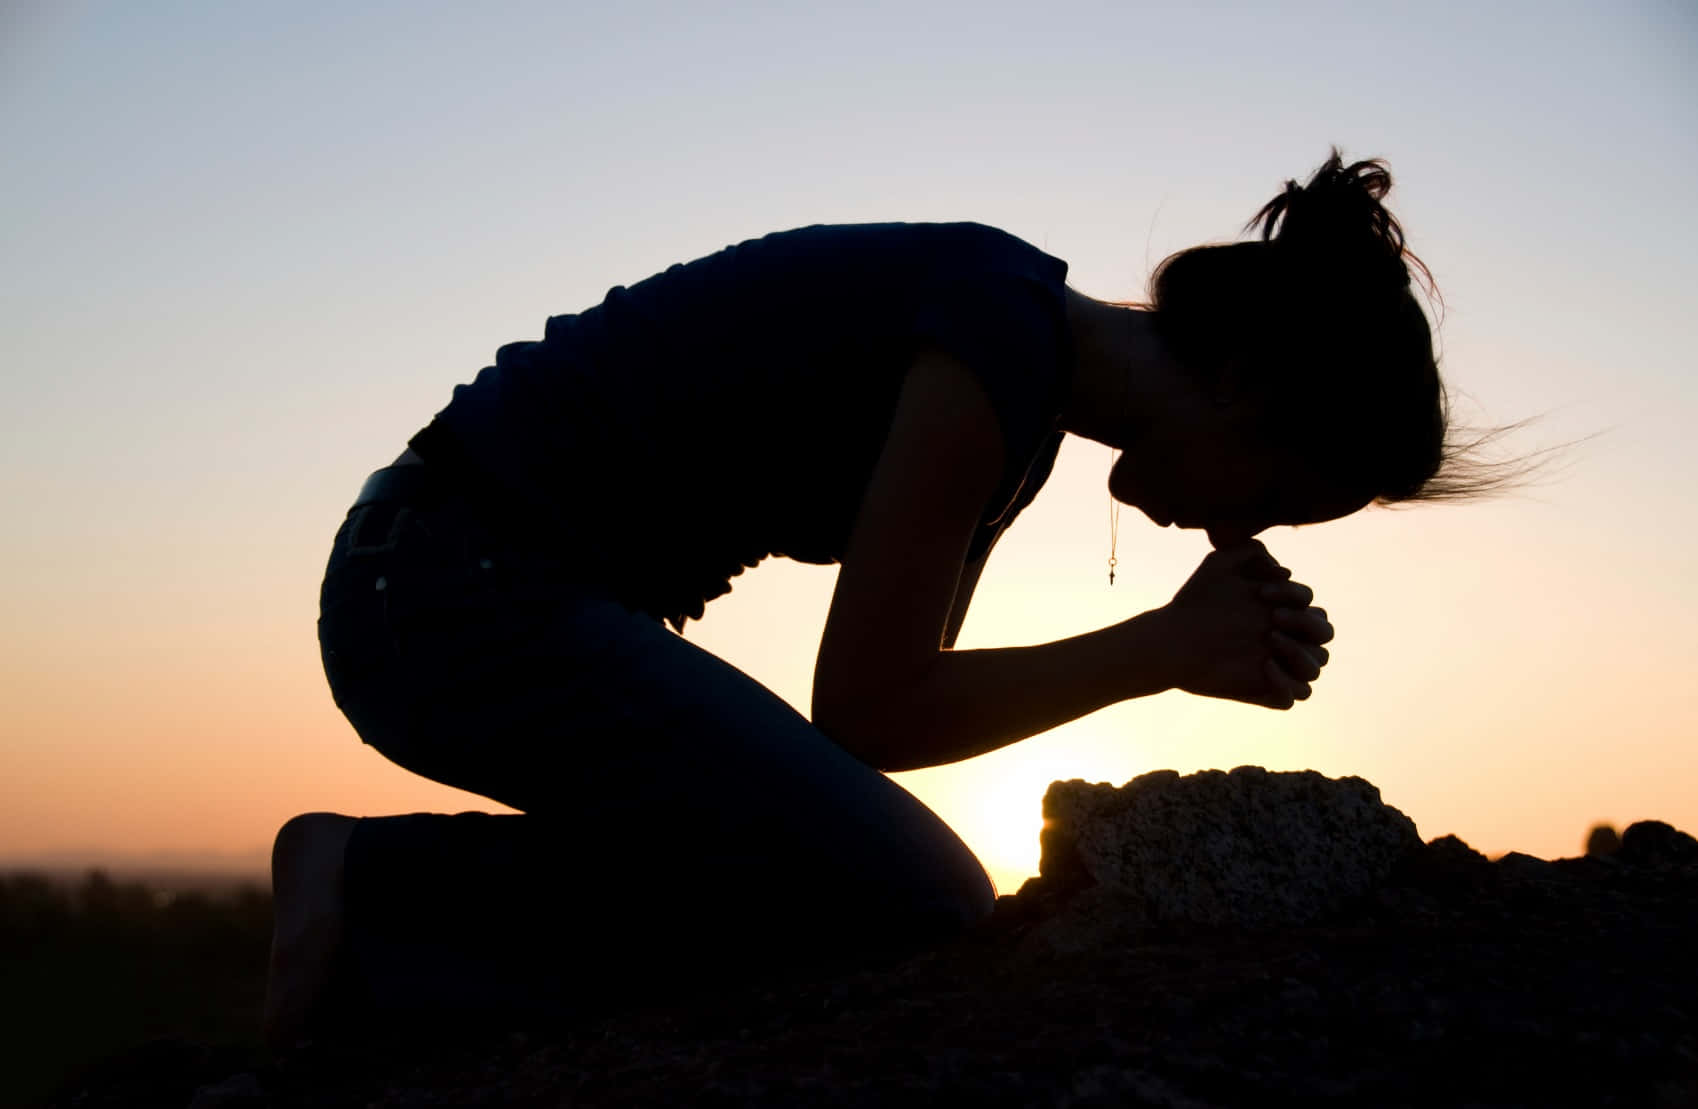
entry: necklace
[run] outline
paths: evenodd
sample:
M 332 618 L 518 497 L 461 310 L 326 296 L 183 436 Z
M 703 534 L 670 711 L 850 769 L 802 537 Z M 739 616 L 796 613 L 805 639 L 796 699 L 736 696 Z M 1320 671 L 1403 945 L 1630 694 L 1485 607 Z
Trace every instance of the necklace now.
M 1108 583 L 1112 586 L 1115 581 L 1117 562 L 1116 558 L 1119 505 L 1111 493 L 1109 497 L 1109 508 L 1111 539 L 1111 548 L 1108 560 Z M 1111 473 L 1114 463 L 1120 458 L 1117 450 L 1111 463 Z

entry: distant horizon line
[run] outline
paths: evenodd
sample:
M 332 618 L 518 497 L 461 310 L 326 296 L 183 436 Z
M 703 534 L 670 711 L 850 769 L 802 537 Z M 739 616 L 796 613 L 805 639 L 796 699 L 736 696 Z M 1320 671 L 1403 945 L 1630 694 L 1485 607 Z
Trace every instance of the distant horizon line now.
M 143 851 L 127 851 L 105 848 L 80 848 L 8 853 L 0 854 L 0 871 L 46 870 L 61 871 L 73 870 L 144 871 L 175 871 L 210 874 L 258 874 L 269 877 L 270 861 L 268 848 L 229 852 L 186 849 Z

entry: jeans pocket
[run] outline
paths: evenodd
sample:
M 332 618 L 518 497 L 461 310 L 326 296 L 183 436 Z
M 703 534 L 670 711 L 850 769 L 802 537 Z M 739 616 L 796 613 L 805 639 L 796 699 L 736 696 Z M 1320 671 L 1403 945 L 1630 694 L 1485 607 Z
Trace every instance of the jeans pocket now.
M 353 720 L 357 706 L 370 706 L 384 698 L 393 687 L 399 659 L 384 619 L 381 596 L 329 596 L 322 602 L 317 631 L 322 666 L 335 704 Z
M 333 699 L 366 743 L 376 745 L 376 734 L 392 735 L 405 730 L 406 711 L 399 646 L 389 624 L 387 592 L 408 559 L 401 540 L 411 513 L 403 504 L 377 503 L 350 509 L 335 537 L 322 586 L 317 631 L 321 660 Z

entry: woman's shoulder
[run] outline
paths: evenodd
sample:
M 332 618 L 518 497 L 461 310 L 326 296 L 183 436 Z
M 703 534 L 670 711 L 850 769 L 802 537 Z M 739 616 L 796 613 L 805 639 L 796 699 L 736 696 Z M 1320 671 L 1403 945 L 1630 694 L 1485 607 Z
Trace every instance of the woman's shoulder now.
M 774 232 L 741 245 L 760 243 L 790 243 L 800 245 L 850 246 L 858 244 L 891 246 L 905 244 L 917 250 L 957 249 L 986 251 L 1003 250 L 1043 253 L 1036 247 L 1008 231 L 977 221 L 949 222 L 898 222 L 820 223 Z
M 972 288 L 995 289 L 1012 280 L 1021 285 L 1034 284 L 1058 296 L 1064 289 L 1069 265 L 1003 229 L 971 220 L 947 223 L 824 223 L 773 233 L 733 248 L 734 267 L 745 275 L 766 274 L 782 282 L 806 273 L 812 281 L 854 289 L 879 286 L 896 297 L 930 295 L 941 289 L 952 289 L 957 296 Z

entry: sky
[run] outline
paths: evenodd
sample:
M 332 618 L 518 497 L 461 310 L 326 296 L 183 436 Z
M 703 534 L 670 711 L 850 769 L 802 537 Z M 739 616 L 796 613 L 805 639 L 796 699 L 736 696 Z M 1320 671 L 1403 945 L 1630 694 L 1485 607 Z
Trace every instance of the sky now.
M 331 538 L 366 473 L 385 464 L 501 346 L 664 267 L 767 232 L 819 222 L 973 220 L 999 226 L 1070 262 L 1070 285 L 1100 299 L 1137 299 L 1158 260 L 1191 244 L 1233 240 L 1262 203 L 1340 147 L 1347 158 L 1385 157 L 1397 182 L 1388 202 L 1440 285 L 1442 367 L 1465 422 L 1534 421 L 1506 443 L 1516 453 L 1571 443 L 1540 484 L 1496 502 L 1383 510 L 1262 538 L 1328 610 L 1339 634 L 1314 697 L 1287 714 L 1175 693 L 1124 703 L 970 763 L 895 776 L 962 833 L 1005 893 L 1036 869 L 1040 795 L 1054 778 L 1122 782 L 1148 770 L 1256 765 L 1367 777 L 1430 838 L 1453 832 L 1483 851 L 1575 855 L 1591 823 L 1658 818 L 1698 832 L 1698 525 L 1694 519 L 1698 261 L 1698 17 L 1687 3 L 1322 4 L 965 3 L 103 4 L 31 2 L 0 8 L 0 364 L 7 402 L 0 409 L 0 861 L 162 857 L 254 864 L 292 813 L 500 810 L 494 803 L 413 777 L 364 746 L 330 700 L 314 638 L 317 592 Z M 1109 451 L 1070 439 L 1044 492 L 997 546 L 959 645 L 1042 643 L 1165 604 L 1208 549 L 1201 534 L 1157 530 L 1131 509 L 1120 519 L 1118 582 L 1107 585 Z M 769 559 L 687 633 L 805 710 L 835 570 Z

